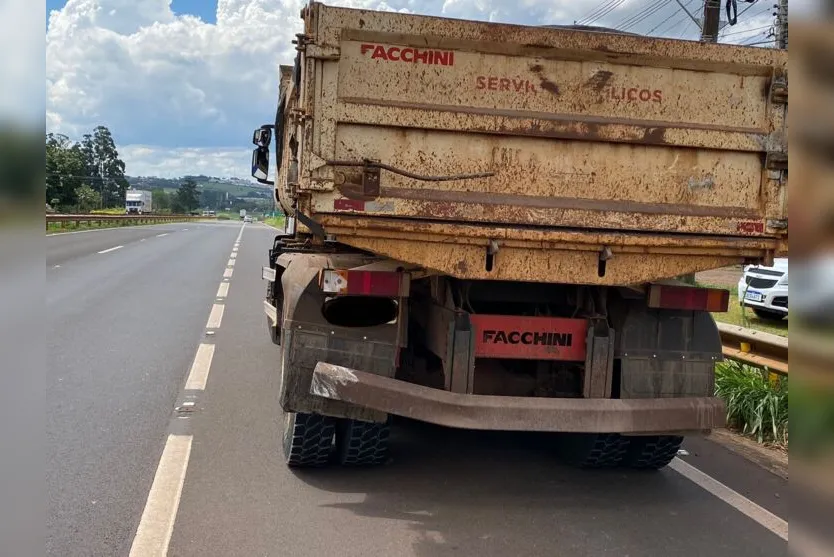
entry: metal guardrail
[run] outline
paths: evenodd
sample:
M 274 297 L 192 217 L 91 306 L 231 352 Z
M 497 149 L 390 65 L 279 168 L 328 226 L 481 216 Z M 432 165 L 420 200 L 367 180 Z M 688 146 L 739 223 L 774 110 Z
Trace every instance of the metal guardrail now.
M 788 376 L 788 339 L 777 335 L 722 323 L 717 323 L 723 346 L 723 353 L 726 358 L 761 367 L 767 368 L 770 372 Z
M 66 223 L 74 223 L 77 227 L 83 222 L 90 224 L 94 223 L 117 222 L 136 224 L 179 222 L 196 220 L 211 219 L 215 217 L 210 217 L 187 215 L 134 215 L 94 214 L 46 214 L 45 218 L 46 222 L 46 226 L 48 229 L 51 222 L 62 226 Z

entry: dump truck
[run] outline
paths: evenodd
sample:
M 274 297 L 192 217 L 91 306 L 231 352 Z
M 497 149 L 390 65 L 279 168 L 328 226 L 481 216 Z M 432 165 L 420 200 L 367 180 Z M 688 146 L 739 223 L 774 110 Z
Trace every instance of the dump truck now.
M 287 216 L 285 230 L 276 236 L 261 274 L 267 285 L 264 306 L 280 379 L 284 459 L 289 466 L 370 465 L 385 462 L 391 416 L 466 429 L 543 432 L 571 463 L 589 467 L 624 466 L 657 470 L 672 461 L 686 435 L 700 435 L 725 424 L 725 406 L 714 394 L 714 369 L 722 357 L 722 343 L 711 312 L 727 311 L 728 291 L 690 287 L 675 277 L 729 265 L 770 263 L 787 250 L 786 51 L 683 41 L 568 27 L 533 27 L 331 7 L 313 1 L 301 11 L 305 31 L 297 35 L 295 64 L 281 67 L 276 120 L 254 130 L 252 176 L 274 187 L 275 198 Z

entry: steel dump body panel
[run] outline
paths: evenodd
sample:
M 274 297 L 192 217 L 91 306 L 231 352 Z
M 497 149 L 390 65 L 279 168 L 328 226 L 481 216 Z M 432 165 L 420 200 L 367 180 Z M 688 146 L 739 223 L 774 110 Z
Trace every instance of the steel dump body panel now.
M 358 223 L 397 218 L 403 233 L 420 231 L 419 223 L 437 222 L 460 225 L 528 227 L 532 229 L 655 233 L 666 240 L 661 244 L 675 247 L 681 234 L 762 239 L 765 246 L 752 257 L 762 257 L 786 249 L 788 232 L 770 225 L 788 218 L 785 175 L 765 168 L 767 153 L 786 153 L 785 104 L 772 101 L 771 84 L 786 72 L 787 54 L 781 51 L 559 29 L 528 27 L 339 8 L 313 4 L 306 11 L 306 44 L 302 50 L 300 174 L 296 188 L 302 212 L 339 229 L 339 241 L 367 249 L 367 230 Z M 360 162 L 368 158 L 414 174 L 440 176 L 488 172 L 490 177 L 427 182 L 381 169 L 377 190 L 364 190 L 362 167 L 338 165 L 338 161 Z M 731 249 L 720 254 L 726 259 L 750 257 L 749 242 L 746 254 Z M 383 251 L 393 253 L 408 246 L 394 243 Z

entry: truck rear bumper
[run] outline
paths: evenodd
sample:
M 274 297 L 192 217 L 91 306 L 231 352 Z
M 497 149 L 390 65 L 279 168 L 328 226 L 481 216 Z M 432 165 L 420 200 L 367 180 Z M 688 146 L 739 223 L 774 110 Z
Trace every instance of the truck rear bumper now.
M 725 426 L 725 407 L 723 401 L 715 397 L 644 399 L 580 399 L 515 397 L 459 394 L 426 387 L 326 363 L 320 361 L 315 368 L 310 389 L 311 394 L 332 400 L 338 400 L 379 411 L 448 427 L 485 430 L 638 434 L 710 430 Z

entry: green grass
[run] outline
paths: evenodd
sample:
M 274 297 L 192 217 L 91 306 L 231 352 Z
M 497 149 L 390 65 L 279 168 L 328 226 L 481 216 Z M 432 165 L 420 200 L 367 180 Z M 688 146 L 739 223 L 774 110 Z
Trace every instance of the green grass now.
M 740 305 L 737 291 L 733 288 L 729 289 L 730 294 L 729 307 L 727 312 L 723 313 L 712 313 L 715 320 L 721 322 L 740 326 L 774 334 L 785 337 L 788 337 L 788 320 L 784 319 L 780 321 L 763 320 L 756 316 L 750 308 L 744 308 Z M 697 286 L 710 288 L 728 289 L 725 287 L 701 284 Z
M 267 218 L 263 220 L 264 223 L 277 228 L 282 229 L 284 228 L 284 224 L 285 216 L 279 216 L 277 217 L 273 217 Z
M 125 215 L 125 208 L 121 208 L 114 208 L 100 209 L 90 210 L 90 214 L 119 215 Z
M 728 425 L 737 429 L 743 433 L 752 436 L 760 443 L 766 442 L 785 447 L 788 443 L 788 377 L 772 375 L 763 370 L 733 361 L 727 361 L 716 365 L 716 395 L 726 402 Z
M 57 222 L 47 223 L 46 230 L 47 235 L 65 232 L 70 232 L 86 230 L 93 230 L 124 227 L 127 226 L 148 226 L 162 223 L 151 222 L 147 222 L 139 224 L 128 220 L 123 221 L 117 220 L 99 222 L 95 221 L 91 222 L 84 222 L 80 224 L 73 222 L 65 222 L 59 223 Z

